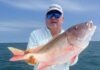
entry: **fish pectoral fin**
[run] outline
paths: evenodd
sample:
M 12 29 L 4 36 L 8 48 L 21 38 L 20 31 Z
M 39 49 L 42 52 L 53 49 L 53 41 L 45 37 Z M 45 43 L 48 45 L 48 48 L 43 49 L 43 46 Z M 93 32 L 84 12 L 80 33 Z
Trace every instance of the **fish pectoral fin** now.
M 47 68 L 47 67 L 51 65 L 46 62 L 42 62 L 41 64 L 40 62 L 37 68 L 37 70 L 43 70 Z
M 14 55 L 24 55 L 24 51 L 13 47 L 8 47 L 8 48 L 13 54 Z
M 78 59 L 78 55 L 74 55 L 76 56 L 72 57 L 71 62 L 71 66 L 77 63 Z

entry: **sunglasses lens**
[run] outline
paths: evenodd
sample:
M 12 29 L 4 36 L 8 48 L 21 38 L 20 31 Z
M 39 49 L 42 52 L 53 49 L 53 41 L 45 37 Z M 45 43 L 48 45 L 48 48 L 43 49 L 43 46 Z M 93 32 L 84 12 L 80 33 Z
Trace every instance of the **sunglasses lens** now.
M 61 17 L 59 16 L 63 15 L 59 12 L 57 11 L 52 11 L 47 13 L 47 18 L 50 19 L 53 17 L 55 17 L 57 19 Z
M 61 14 L 55 13 L 55 18 L 58 18 L 56 19 L 60 18 Z

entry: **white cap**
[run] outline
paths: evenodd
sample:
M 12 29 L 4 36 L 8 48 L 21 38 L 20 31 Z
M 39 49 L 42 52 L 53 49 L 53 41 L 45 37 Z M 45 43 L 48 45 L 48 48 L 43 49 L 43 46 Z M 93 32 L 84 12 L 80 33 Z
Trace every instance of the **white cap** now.
M 56 10 L 62 13 L 63 15 L 63 10 L 61 6 L 57 4 L 53 4 L 48 8 L 47 13 L 50 11 L 55 10 Z

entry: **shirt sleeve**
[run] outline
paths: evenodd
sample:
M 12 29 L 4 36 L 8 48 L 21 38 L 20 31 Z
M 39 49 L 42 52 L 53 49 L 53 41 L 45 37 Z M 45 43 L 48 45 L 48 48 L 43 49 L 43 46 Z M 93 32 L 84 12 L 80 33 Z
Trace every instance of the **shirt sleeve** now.
M 28 44 L 26 49 L 28 49 L 33 48 L 38 46 L 38 44 L 34 34 L 32 32 L 29 38 Z M 28 65 L 35 66 L 34 64 L 27 63 L 30 64 Z
M 27 49 L 37 47 L 38 45 L 38 44 L 35 36 L 32 32 L 31 35 L 30 35 L 27 47 Z

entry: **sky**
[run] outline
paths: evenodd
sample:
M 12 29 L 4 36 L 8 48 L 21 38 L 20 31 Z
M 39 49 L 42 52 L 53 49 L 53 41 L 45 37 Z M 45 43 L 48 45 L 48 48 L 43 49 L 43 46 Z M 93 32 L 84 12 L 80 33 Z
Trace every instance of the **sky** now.
M 71 26 L 78 23 L 85 22 L 91 20 L 92 20 L 97 27 L 96 31 L 92 39 L 94 41 L 100 41 L 100 18 L 99 20 L 100 16 L 100 0 L 0 0 L 0 43 L 4 43 L 21 42 L 28 42 L 29 37 L 31 32 L 34 30 L 45 26 L 45 14 L 47 11 L 48 7 L 52 4 L 57 4 L 61 5 L 64 11 L 64 19 L 63 28 L 66 29 Z

